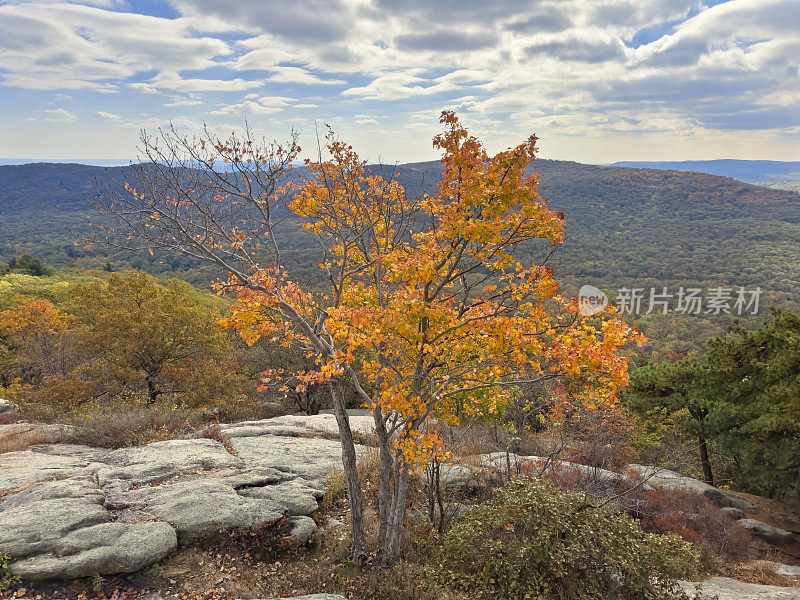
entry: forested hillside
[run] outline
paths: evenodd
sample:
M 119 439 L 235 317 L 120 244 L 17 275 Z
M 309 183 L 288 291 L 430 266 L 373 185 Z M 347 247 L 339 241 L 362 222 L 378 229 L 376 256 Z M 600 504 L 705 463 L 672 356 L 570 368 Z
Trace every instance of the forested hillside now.
M 588 282 L 606 290 L 612 299 L 620 287 L 654 288 L 700 287 L 763 288 L 762 306 L 795 304 L 800 278 L 800 194 L 754 186 L 729 178 L 692 172 L 590 165 L 564 161 L 536 160 L 530 169 L 540 175 L 540 192 L 554 210 L 564 212 L 567 233 L 564 245 L 548 260 L 570 289 Z M 117 254 L 91 242 L 98 218 L 83 196 L 92 197 L 97 182 L 106 182 L 109 174 L 119 178 L 123 170 L 70 164 L 39 164 L 0 167 L 0 253 L 5 259 L 28 252 L 51 266 L 101 267 L 108 262 L 114 270 L 129 265 L 157 273 L 176 275 L 204 287 L 217 273 L 186 257 L 139 254 L 131 256 Z M 734 319 L 727 315 L 671 315 L 646 315 L 638 320 L 648 332 L 659 332 L 659 346 L 682 354 L 708 335 L 721 333 Z M 313 239 L 289 222 L 283 226 L 285 261 L 303 278 L 319 277 L 318 258 Z M 375 167 L 388 176 L 393 170 L 410 195 L 434 191 L 441 170 L 437 162 Z M 540 261 L 549 248 L 529 248 L 525 250 Z M 303 178 L 305 169 L 296 169 L 292 177 Z

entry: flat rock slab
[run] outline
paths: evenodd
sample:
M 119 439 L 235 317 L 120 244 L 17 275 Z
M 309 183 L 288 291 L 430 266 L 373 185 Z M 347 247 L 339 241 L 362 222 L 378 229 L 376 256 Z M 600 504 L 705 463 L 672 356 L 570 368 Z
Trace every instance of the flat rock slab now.
M 715 598 L 719 600 L 800 600 L 800 588 L 751 584 L 724 577 L 714 577 L 700 583 L 700 596 L 697 590 L 696 583 L 682 581 L 678 583 L 691 599 L 700 598 Z
M 154 486 L 144 486 L 108 498 L 107 507 L 118 510 L 136 509 L 154 519 L 168 523 L 174 527 L 182 544 L 226 528 L 248 528 L 260 523 L 273 523 L 285 516 L 280 506 L 271 500 L 260 500 L 241 496 L 230 486 L 217 480 L 202 477 L 169 484 Z
M 593 486 L 608 488 L 623 487 L 630 488 L 637 483 L 627 476 L 604 469 L 567 461 L 557 460 L 551 461 L 544 457 L 519 455 L 512 453 L 496 452 L 483 455 L 479 455 L 462 458 L 459 463 L 441 465 L 440 480 L 443 485 L 458 487 L 480 482 L 487 472 L 507 473 L 510 468 L 513 472 L 518 469 L 523 473 L 531 475 L 541 473 L 563 479 L 578 477 Z M 653 489 L 647 484 L 644 489 Z
M 123 523 L 104 523 L 76 530 L 60 539 L 57 553 L 44 553 L 12 563 L 9 567 L 10 572 L 23 578 L 33 580 L 82 577 L 88 574 L 110 574 L 134 572 L 161 560 L 173 552 L 177 546 L 177 533 L 169 524 L 161 522 L 142 522 L 133 524 Z
M 287 435 L 301 435 L 317 433 L 323 433 L 338 436 L 338 426 L 334 414 L 322 414 L 314 415 L 289 415 L 258 421 L 249 421 L 232 424 L 222 424 L 219 429 L 229 437 L 244 437 L 268 434 Z M 350 415 L 350 429 L 355 433 L 365 435 L 374 434 L 374 418 L 370 415 Z
M 138 447 L 119 449 L 106 454 L 96 471 L 97 480 L 104 489 L 116 491 L 123 491 L 137 484 L 160 482 L 182 475 L 242 466 L 242 461 L 228 452 L 223 445 L 214 440 L 201 438 L 161 441 Z
M 26 451 L 0 454 L 0 551 L 12 555 L 11 569 L 26 579 L 66 578 L 136 571 L 160 560 L 178 545 L 227 528 L 247 528 L 262 523 L 273 523 L 288 515 L 290 522 L 289 540 L 302 544 L 314 538 L 318 528 L 309 516 L 317 509 L 329 472 L 341 469 L 341 445 L 334 435 L 337 430 L 334 415 L 323 414 L 314 416 L 292 416 L 220 426 L 232 443 L 234 454 L 216 440 L 205 438 L 170 440 L 137 447 L 109 450 L 71 444 L 34 445 Z M 442 477 L 452 484 L 467 481 L 478 470 L 505 468 L 505 453 L 475 457 L 445 468 Z M 616 483 L 628 481 L 623 475 L 562 462 L 558 466 L 602 482 Z M 708 495 L 703 483 L 677 475 L 662 477 L 664 485 L 688 485 L 691 490 Z M 371 415 L 351 416 L 352 427 L 358 434 L 369 435 L 374 429 Z M 511 456 L 512 462 L 531 462 L 537 458 Z M 339 599 L 325 594 L 303 598 L 318 600 Z M 357 446 L 359 455 L 367 449 Z
M 341 469 L 341 443 L 337 440 L 315 437 L 289 437 L 272 435 L 260 436 L 234 437 L 231 442 L 239 457 L 248 464 L 255 466 L 275 469 L 286 473 L 300 476 L 309 481 L 324 482 L 332 469 Z M 363 451 L 363 447 L 357 447 L 357 451 Z
M 11 554 L 14 571 L 26 579 L 68 578 L 138 570 L 156 562 L 174 550 L 177 543 L 184 543 L 226 528 L 248 528 L 261 523 L 273 523 L 288 515 L 291 519 L 290 540 L 302 544 L 316 536 L 317 526 L 308 516 L 317 510 L 329 472 L 341 468 L 341 442 L 318 434 L 336 425 L 332 415 L 258 421 L 232 426 L 232 437 L 236 455 L 228 451 L 219 441 L 203 438 L 168 440 L 137 447 L 108 450 L 72 444 L 40 444 L 22 452 L 0 454 L 0 551 Z M 370 419 L 361 418 L 365 431 Z
M 94 460 L 94 456 L 68 455 L 45 453 L 28 450 L 24 451 L 0 454 L 0 494 L 9 492 L 37 482 L 60 479 L 87 474 L 86 468 Z
M 747 501 L 736 497 L 706 483 L 696 479 L 682 475 L 674 471 L 657 467 L 632 464 L 627 467 L 653 486 L 673 490 L 690 492 L 703 495 L 723 507 L 732 507 L 747 512 L 754 510 L 754 505 Z

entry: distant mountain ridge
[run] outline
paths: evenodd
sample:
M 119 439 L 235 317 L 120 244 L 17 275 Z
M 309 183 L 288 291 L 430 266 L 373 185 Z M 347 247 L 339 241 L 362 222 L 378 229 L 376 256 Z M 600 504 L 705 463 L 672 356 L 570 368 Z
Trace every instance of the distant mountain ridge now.
M 731 178 L 690 171 L 623 167 L 537 159 L 529 169 L 540 177 L 540 193 L 551 209 L 565 213 L 565 241 L 548 263 L 573 293 L 586 282 L 607 290 L 613 302 L 614 292 L 624 287 L 645 289 L 644 312 L 651 288 L 660 291 L 667 286 L 673 295 L 681 287 L 763 289 L 762 312 L 750 322 L 761 322 L 768 307 L 800 304 L 800 193 L 756 186 Z M 127 266 L 181 278 L 203 287 L 221 274 L 191 258 L 141 252 L 132 255 L 106 254 L 103 247 L 91 242 L 95 231 L 88 223 L 102 221 L 82 196 L 93 196 L 96 177 L 101 183 L 109 172 L 119 179 L 123 168 L 41 163 L 0 167 L 0 260 L 29 252 L 53 267 L 98 268 L 107 264 L 116 271 Z M 653 314 L 635 320 L 660 347 L 680 352 L 698 348 L 704 338 L 723 333 L 736 316 Z M 309 283 L 321 283 L 317 242 L 291 220 L 282 225 L 283 260 L 296 279 Z M 393 165 L 371 167 L 385 176 L 395 175 L 410 196 L 434 192 L 442 170 L 439 161 Z M 520 260 L 540 262 L 553 248 L 541 243 L 520 251 Z M 305 169 L 297 168 L 293 177 L 305 175 Z
M 100 166 L 104 167 L 117 166 L 125 166 L 135 162 L 135 159 L 104 159 L 100 158 L 94 159 L 59 159 L 37 158 L 33 159 L 5 158 L 0 158 L 0 166 L 24 165 L 31 164 L 75 164 L 89 166 Z
M 735 159 L 719 159 L 717 160 L 656 161 L 619 161 L 612 164 L 616 166 L 668 170 L 677 170 L 692 171 L 728 177 L 751 183 L 764 184 L 770 184 L 774 182 L 800 180 L 800 161 L 743 160 Z
M 800 180 L 800 161 L 747 160 L 741 159 L 719 159 L 715 160 L 653 161 L 616 161 L 609 166 L 665 170 L 675 170 L 692 171 L 733 178 L 749 183 L 765 183 L 776 177 L 796 176 Z M 136 160 L 132 159 L 82 159 L 78 160 L 64 159 L 34 159 L 0 158 L 0 166 L 14 166 L 36 164 L 82 165 L 87 166 L 110 167 L 127 166 Z M 572 162 L 553 159 L 551 162 Z M 408 163 L 404 166 L 416 164 L 428 164 L 426 163 Z
M 610 286 L 634 279 L 692 280 L 736 280 L 743 273 L 757 285 L 780 281 L 782 290 L 800 290 L 800 194 L 754 186 L 729 178 L 695 172 L 595 165 L 538 158 L 529 169 L 541 178 L 540 192 L 554 210 L 565 212 L 567 240 L 558 259 L 566 272 Z M 14 166 L 0 166 L 0 256 L 30 252 L 53 264 L 67 264 L 77 257 L 89 259 L 76 239 L 90 236 L 88 222 L 98 218 L 83 196 L 94 194 L 96 177 L 100 182 L 110 173 L 118 179 L 123 171 L 120 167 L 105 168 L 73 164 L 38 163 Z M 372 167 L 389 177 L 394 171 L 411 196 L 434 192 L 442 167 L 437 161 Z M 292 234 L 292 247 L 302 253 L 312 253 L 314 245 L 299 232 Z M 175 259 L 164 271 L 186 269 L 185 259 Z M 150 260 L 145 256 L 136 258 L 137 266 L 147 266 Z M 304 175 L 304 168 L 294 170 L 295 178 Z

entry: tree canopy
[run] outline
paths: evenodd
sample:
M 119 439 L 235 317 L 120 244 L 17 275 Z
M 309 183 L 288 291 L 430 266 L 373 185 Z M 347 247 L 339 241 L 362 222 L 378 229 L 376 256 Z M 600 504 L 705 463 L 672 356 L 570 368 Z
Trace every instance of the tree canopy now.
M 627 383 L 627 359 L 618 352 L 627 343 L 643 337 L 614 314 L 613 307 L 589 318 L 579 314 L 576 302 L 560 294 L 551 268 L 517 257 L 517 251 L 533 241 L 555 246 L 563 240 L 563 216 L 550 209 L 538 193 L 538 178 L 525 173 L 536 152 L 536 136 L 492 157 L 450 111 L 442 114 L 443 131 L 432 143 L 442 154 L 443 173 L 435 194 L 410 197 L 389 169 L 387 177 L 369 168 L 353 149 L 330 133 L 326 146 L 328 160 L 307 163 L 310 178 L 291 182 L 287 174 L 298 149 L 295 144 L 261 147 L 249 137 L 191 140 L 171 131 L 158 140 L 142 138 L 148 157 L 159 160 L 141 166 L 123 192 L 113 191 L 97 202 L 100 209 L 123 221 L 123 232 L 151 248 L 182 252 L 228 269 L 229 277 L 215 285 L 221 294 L 232 293 L 236 301 L 223 325 L 237 329 L 250 344 L 263 337 L 302 348 L 315 367 L 296 374 L 298 389 L 313 381 L 330 385 L 341 435 L 344 466 L 353 519 L 353 557 L 362 561 L 366 552 L 361 494 L 352 435 L 338 386 L 346 379 L 373 411 L 381 460 L 379 498 L 381 557 L 389 565 L 398 561 L 409 474 L 442 451 L 435 422 L 458 420 L 460 415 L 496 411 L 499 404 L 512 400 L 519 385 L 559 379 L 570 398 L 591 408 L 616 402 L 616 390 Z M 281 265 L 281 241 L 275 221 L 288 210 L 318 240 L 323 256 L 320 266 L 329 285 L 324 293 L 305 286 Z M 220 160 L 230 165 L 224 172 L 213 169 Z
M 729 336 L 710 339 L 706 356 L 648 365 L 632 372 L 628 406 L 636 412 L 649 418 L 686 411 L 690 417 L 685 426 L 688 434 L 699 438 L 702 448 L 705 440 L 713 440 L 720 452 L 733 461 L 737 480 L 743 488 L 758 494 L 775 495 L 793 489 L 800 493 L 800 363 L 800 314 L 775 309 L 773 319 L 754 332 L 736 328 Z

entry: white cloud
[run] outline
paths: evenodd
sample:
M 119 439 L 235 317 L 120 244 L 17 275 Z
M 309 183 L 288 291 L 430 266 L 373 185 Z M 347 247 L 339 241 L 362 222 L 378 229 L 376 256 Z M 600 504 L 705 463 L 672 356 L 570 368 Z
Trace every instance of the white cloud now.
M 263 81 L 235 78 L 228 80 L 195 78 L 182 76 L 176 72 L 165 72 L 157 75 L 147 82 L 129 84 L 130 88 L 147 93 L 158 93 L 162 91 L 189 92 L 205 92 L 209 91 L 224 92 L 235 92 L 260 87 L 264 85 Z
M 338 85 L 346 83 L 342 80 L 332 79 L 322 79 L 301 68 L 288 66 L 278 66 L 273 68 L 273 75 L 270 76 L 270 81 L 285 83 L 293 83 L 313 85 Z
M 426 70 L 419 68 L 412 68 L 404 71 L 386 73 L 377 77 L 366 86 L 352 87 L 342 92 L 342 95 L 384 100 L 394 100 L 412 97 L 432 95 L 452 91 L 464 86 L 475 85 L 489 81 L 491 74 L 487 71 L 457 70 L 439 77 L 429 79 L 421 76 Z
M 88 89 L 100 91 L 116 91 L 121 81 L 143 71 L 164 70 L 206 69 L 216 64 L 216 58 L 228 55 L 231 51 L 226 42 L 214 38 L 193 36 L 185 19 L 166 19 L 126 12 L 111 11 L 83 5 L 60 3 L 23 3 L 0 6 L 0 60 L 6 72 L 3 78 L 3 85 L 39 89 Z
M 164 106 L 168 107 L 185 106 L 194 106 L 203 104 L 203 100 L 193 99 L 177 99 L 164 104 Z
M 117 121 L 121 119 L 119 115 L 102 111 L 97 111 L 96 115 L 104 119 L 113 121 Z
M 472 126 L 492 139 L 536 133 L 601 147 L 603 135 L 685 137 L 718 141 L 733 131 L 787 132 L 800 125 L 800 14 L 796 0 L 730 0 L 708 8 L 699 0 L 445 0 L 312 0 L 298 4 L 274 0 L 238 0 L 233 4 L 207 0 L 168 0 L 180 15 L 174 19 L 135 14 L 136 2 L 97 0 L 93 5 L 59 2 L 22 2 L 0 5 L 0 57 L 2 85 L 38 90 L 78 90 L 108 93 L 136 91 L 164 98 L 160 103 L 141 96 L 141 104 L 184 109 L 200 120 L 228 115 L 275 115 L 275 126 L 291 122 L 296 108 L 311 118 L 345 124 L 375 145 L 385 132 L 430 134 L 443 107 L 456 109 Z M 151 117 L 130 117 L 117 108 L 119 123 Z M 105 103 L 97 101 L 86 113 L 99 112 Z M 309 98 L 306 85 L 318 86 Z
M 69 122 L 77 120 L 77 115 L 63 108 L 56 109 L 43 111 L 45 117 L 44 121 L 55 122 Z
M 212 111 L 211 114 L 216 115 L 257 114 L 271 114 L 279 112 L 291 104 L 292 99 L 285 97 L 262 97 L 257 100 L 244 100 L 239 103 L 228 105 L 223 105 L 216 110 Z

